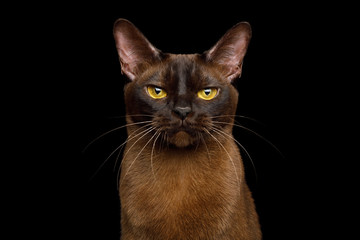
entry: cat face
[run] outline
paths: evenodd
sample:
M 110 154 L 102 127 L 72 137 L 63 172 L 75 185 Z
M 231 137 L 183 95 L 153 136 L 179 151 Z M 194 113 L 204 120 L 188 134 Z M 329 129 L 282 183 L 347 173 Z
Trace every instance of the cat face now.
M 129 117 L 131 122 L 141 122 L 152 121 L 154 128 L 165 136 L 165 140 L 171 145 L 178 147 L 186 147 L 190 145 L 197 145 L 206 135 L 206 131 L 212 131 L 213 128 L 226 127 L 231 118 L 222 116 L 230 116 L 235 114 L 237 102 L 237 92 L 235 88 L 215 70 L 209 67 L 203 59 L 198 55 L 167 55 L 166 60 L 161 63 L 149 68 L 126 86 L 125 91 L 125 100 Z M 223 122 L 222 124 L 214 123 L 216 122 Z
M 128 123 L 138 128 L 147 124 L 153 132 L 152 136 L 161 136 L 169 145 L 180 148 L 197 145 L 201 141 L 206 141 L 206 138 L 212 136 L 210 132 L 222 131 L 231 134 L 231 124 L 236 110 L 238 94 L 232 84 L 233 80 L 239 77 L 241 73 L 242 61 L 246 51 L 251 34 L 250 26 L 246 23 L 238 23 L 224 35 L 213 48 L 203 54 L 179 55 L 163 53 L 152 45 L 133 24 L 126 20 L 120 18 L 114 25 L 114 34 L 122 71 L 130 81 L 125 87 L 125 100 Z

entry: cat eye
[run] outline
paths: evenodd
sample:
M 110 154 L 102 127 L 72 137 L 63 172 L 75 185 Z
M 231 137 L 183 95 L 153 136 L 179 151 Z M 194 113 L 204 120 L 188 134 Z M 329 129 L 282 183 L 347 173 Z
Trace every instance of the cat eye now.
M 218 89 L 216 88 L 207 88 L 200 90 L 197 94 L 199 98 L 206 100 L 210 100 L 216 97 L 218 92 Z
M 160 99 L 166 97 L 167 95 L 166 91 L 159 87 L 153 86 L 148 86 L 147 89 L 148 94 L 153 98 L 156 99 Z

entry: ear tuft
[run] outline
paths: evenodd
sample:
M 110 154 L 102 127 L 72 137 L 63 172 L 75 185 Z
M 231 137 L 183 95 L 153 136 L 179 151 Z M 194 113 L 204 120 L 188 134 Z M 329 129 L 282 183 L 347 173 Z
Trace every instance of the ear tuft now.
M 246 53 L 248 45 L 250 41 L 252 34 L 250 24 L 247 22 L 240 22 L 227 31 L 221 39 L 209 50 L 205 52 L 205 59 L 209 62 L 217 64 L 220 66 L 226 78 L 231 82 L 235 79 L 241 76 L 242 65 L 243 63 L 243 59 Z
M 139 73 L 142 65 L 152 62 L 159 59 L 161 51 L 155 48 L 137 28 L 129 21 L 125 19 L 118 19 L 114 24 L 113 32 L 116 45 L 120 61 L 122 73 L 126 74 L 130 80 L 134 80 Z

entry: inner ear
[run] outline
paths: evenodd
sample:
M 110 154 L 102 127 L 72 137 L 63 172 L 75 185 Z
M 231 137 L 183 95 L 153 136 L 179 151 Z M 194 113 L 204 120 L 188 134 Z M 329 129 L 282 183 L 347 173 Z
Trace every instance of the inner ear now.
M 155 48 L 139 30 L 129 21 L 125 19 L 118 19 L 114 24 L 113 32 L 117 50 L 121 66 L 122 73 L 126 74 L 130 80 L 134 80 L 141 70 L 142 66 L 146 64 L 150 64 L 155 61 L 160 59 L 161 51 Z
M 220 66 L 221 70 L 228 81 L 232 82 L 235 79 L 241 76 L 242 67 L 243 61 L 245 55 L 252 35 L 251 30 L 250 24 L 246 22 L 240 22 L 227 31 L 221 39 L 209 50 L 204 53 L 205 59 L 209 62 L 215 63 Z

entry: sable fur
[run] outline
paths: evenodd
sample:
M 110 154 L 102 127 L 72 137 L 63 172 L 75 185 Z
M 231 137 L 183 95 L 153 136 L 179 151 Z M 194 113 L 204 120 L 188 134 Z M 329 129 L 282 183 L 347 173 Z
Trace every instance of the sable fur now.
M 232 136 L 233 115 L 236 111 L 238 92 L 231 83 L 240 76 L 242 63 L 251 34 L 250 26 L 246 23 L 239 23 L 229 30 L 213 48 L 202 54 L 180 55 L 166 54 L 155 48 L 141 33 L 138 29 L 127 20 L 119 19 L 114 25 L 114 34 L 123 73 L 131 80 L 125 87 L 124 95 L 126 104 L 128 141 L 125 148 L 122 162 L 119 189 L 121 204 L 121 240 L 176 239 L 258 240 L 262 238 L 257 214 L 251 193 L 245 181 L 243 165 L 239 150 Z M 216 85 L 220 92 L 218 97 L 212 101 L 200 100 L 196 98 L 196 90 Z M 168 93 L 168 98 L 153 100 L 146 95 L 146 88 L 149 84 L 163 87 Z M 178 108 L 183 109 L 187 108 L 191 109 L 185 118 L 176 113 Z

